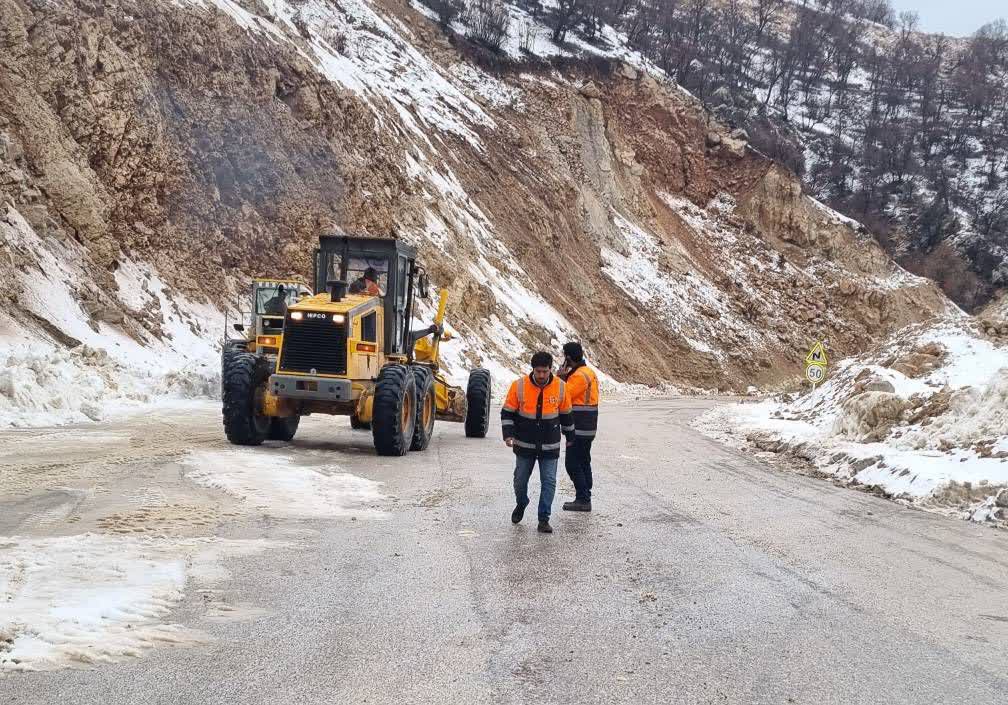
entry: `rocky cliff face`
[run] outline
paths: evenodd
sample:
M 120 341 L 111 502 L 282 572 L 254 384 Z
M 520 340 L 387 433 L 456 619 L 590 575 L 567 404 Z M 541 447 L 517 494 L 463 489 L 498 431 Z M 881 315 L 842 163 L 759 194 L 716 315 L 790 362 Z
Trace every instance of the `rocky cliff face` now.
M 416 7 L 387 0 L 327 2 L 200 0 L 178 2 L 0 0 L 0 228 L 4 229 L 0 284 L 11 325 L 60 345 L 73 344 L 37 283 L 67 287 L 76 314 L 101 334 L 115 329 L 146 345 L 165 336 L 165 307 L 178 298 L 222 308 L 251 274 L 307 274 L 316 235 L 331 231 L 400 237 L 416 243 L 437 284 L 450 288 L 453 322 L 465 339 L 455 358 L 512 369 L 534 348 L 579 335 L 605 371 L 623 381 L 737 388 L 790 376 L 810 341 L 827 337 L 836 353 L 855 352 L 896 327 L 945 311 L 949 303 L 930 283 L 899 270 L 861 228 L 805 197 L 793 176 L 753 151 L 711 119 L 689 95 L 626 63 L 591 61 L 492 76 L 468 61 Z M 194 335 L 219 335 L 193 320 Z

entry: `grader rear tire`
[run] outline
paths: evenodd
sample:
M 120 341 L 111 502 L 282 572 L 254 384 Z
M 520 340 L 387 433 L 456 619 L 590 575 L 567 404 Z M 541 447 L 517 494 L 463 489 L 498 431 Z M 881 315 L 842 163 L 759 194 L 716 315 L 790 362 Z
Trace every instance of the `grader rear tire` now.
M 270 368 L 266 359 L 251 353 L 236 353 L 231 358 L 223 372 L 222 381 L 222 408 L 223 422 L 227 438 L 232 444 L 243 445 L 259 445 L 267 438 L 271 424 L 270 417 L 258 415 L 257 408 L 259 391 L 264 388 L 270 373 Z
M 299 426 L 300 416 L 289 416 L 291 417 L 272 418 L 267 436 L 269 440 L 276 440 L 288 442 L 293 439 Z
M 415 380 L 417 404 L 416 409 L 416 423 L 410 450 L 415 451 L 427 450 L 433 434 L 436 410 L 436 402 L 433 376 L 428 368 L 417 366 L 411 367 Z
M 373 440 L 378 455 L 387 456 L 401 456 L 407 454 L 413 439 L 416 421 L 416 387 L 414 375 L 408 367 L 394 364 L 383 367 L 377 378 L 373 405 L 372 428 Z
M 489 371 L 478 367 L 470 372 L 467 389 L 467 409 L 465 423 L 465 436 L 473 438 L 484 438 L 488 432 L 490 416 L 491 394 L 491 379 Z

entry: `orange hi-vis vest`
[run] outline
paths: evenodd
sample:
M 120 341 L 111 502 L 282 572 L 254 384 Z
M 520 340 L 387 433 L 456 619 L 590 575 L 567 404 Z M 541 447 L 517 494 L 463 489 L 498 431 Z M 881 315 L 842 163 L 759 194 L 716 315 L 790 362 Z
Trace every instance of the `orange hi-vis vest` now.
M 563 436 L 573 442 L 575 429 L 572 414 L 572 406 L 565 382 L 554 375 L 543 387 L 537 386 L 529 375 L 517 380 L 512 384 L 501 411 L 501 421 L 504 440 L 514 438 L 513 447 L 515 454 L 547 458 L 559 457 Z
M 588 365 L 581 365 L 566 376 L 567 392 L 571 399 L 575 429 L 575 435 L 580 438 L 593 439 L 596 435 L 598 419 L 599 393 L 599 387 L 597 375 Z

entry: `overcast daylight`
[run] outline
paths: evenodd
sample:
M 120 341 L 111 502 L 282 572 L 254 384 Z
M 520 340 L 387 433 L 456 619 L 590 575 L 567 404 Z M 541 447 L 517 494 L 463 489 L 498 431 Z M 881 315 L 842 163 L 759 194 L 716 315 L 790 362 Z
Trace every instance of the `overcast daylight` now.
M 910 11 L 916 12 L 919 17 L 919 28 L 924 31 L 945 33 L 954 36 L 965 36 L 970 35 L 983 25 L 998 19 L 1008 18 L 1008 3 L 996 0 L 961 0 L 957 2 L 949 2 L 945 0 L 892 0 L 897 12 Z

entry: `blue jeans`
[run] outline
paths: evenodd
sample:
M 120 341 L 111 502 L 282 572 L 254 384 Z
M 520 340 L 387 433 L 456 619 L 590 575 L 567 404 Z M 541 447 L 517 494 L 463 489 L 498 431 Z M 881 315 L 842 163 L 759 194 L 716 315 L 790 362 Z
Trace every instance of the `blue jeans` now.
M 538 508 L 538 520 L 543 521 L 549 521 L 556 486 L 557 458 L 538 458 L 541 489 Z M 537 458 L 520 455 L 516 455 L 516 465 L 514 473 L 514 487 L 517 504 L 523 507 L 529 505 L 528 486 Z

